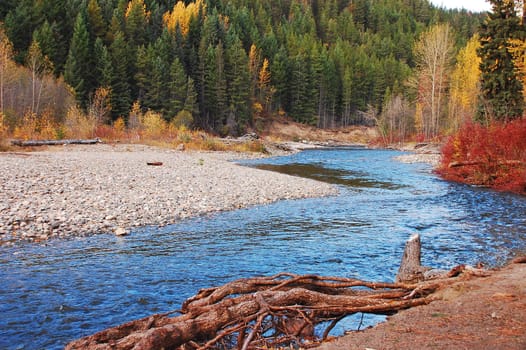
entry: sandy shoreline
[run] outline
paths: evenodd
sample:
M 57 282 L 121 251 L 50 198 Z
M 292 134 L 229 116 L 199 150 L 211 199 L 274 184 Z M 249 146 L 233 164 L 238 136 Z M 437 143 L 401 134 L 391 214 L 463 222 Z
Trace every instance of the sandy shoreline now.
M 229 160 L 247 157 L 240 154 L 225 153 L 181 152 L 140 145 L 97 145 L 93 146 L 71 146 L 51 148 L 45 151 L 26 153 L 0 153 L 0 244 L 9 244 L 17 240 L 40 241 L 55 237 L 79 236 L 128 230 L 135 226 L 158 225 L 167 225 L 192 216 L 274 202 L 281 199 L 293 199 L 331 195 L 338 192 L 333 186 L 311 180 L 240 166 Z M 146 162 L 162 162 L 163 166 L 149 166 Z

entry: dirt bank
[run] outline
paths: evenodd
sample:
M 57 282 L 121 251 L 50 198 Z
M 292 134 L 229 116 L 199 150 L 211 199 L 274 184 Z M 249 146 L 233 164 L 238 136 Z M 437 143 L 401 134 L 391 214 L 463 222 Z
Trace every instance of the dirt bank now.
M 377 350 L 400 349 L 435 349 L 522 350 L 526 349 L 526 264 L 512 264 L 498 271 L 494 271 L 489 277 L 476 278 L 456 283 L 440 292 L 437 300 L 428 305 L 416 307 L 399 313 L 387 319 L 388 321 L 363 331 L 355 332 L 322 345 L 317 349 L 324 350 L 351 349 L 373 349 Z

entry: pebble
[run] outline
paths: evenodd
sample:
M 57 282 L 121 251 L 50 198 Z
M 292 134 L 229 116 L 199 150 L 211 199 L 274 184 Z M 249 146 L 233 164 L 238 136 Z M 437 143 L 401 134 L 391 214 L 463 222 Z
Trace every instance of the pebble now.
M 85 236 L 101 233 L 116 233 L 116 227 L 133 234 L 131 228 L 145 225 L 164 226 L 192 216 L 268 203 L 287 198 L 304 198 L 337 194 L 337 189 L 331 185 L 307 179 L 241 166 L 229 161 L 247 156 L 239 153 L 214 153 L 187 151 L 183 152 L 138 145 L 91 145 L 87 146 L 73 146 L 28 153 L 26 157 L 13 153 L 0 153 L 0 245 L 18 239 L 34 241 L 57 237 Z M 146 163 L 153 160 L 163 162 L 163 167 L 147 167 Z

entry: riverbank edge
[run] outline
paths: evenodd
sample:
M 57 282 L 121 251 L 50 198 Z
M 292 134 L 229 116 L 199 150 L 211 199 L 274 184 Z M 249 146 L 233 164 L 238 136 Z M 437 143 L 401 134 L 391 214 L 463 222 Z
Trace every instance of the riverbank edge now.
M 444 349 L 517 350 L 526 349 L 526 296 L 526 256 L 513 259 L 500 268 L 490 270 L 487 277 L 467 277 L 441 290 L 432 303 L 400 311 L 377 325 L 360 331 L 350 331 L 346 335 L 334 338 L 321 344 L 315 349 L 324 350 L 361 349 L 378 350 L 394 350 L 410 348 L 426 350 L 439 348 Z
M 231 152 L 180 151 L 135 144 L 103 144 L 86 146 L 74 145 L 49 147 L 29 152 L 20 151 L 0 153 L 2 160 L 0 170 L 4 177 L 0 192 L 0 245 L 12 245 L 19 241 L 32 242 L 43 242 L 47 240 L 110 233 L 125 236 L 140 227 L 156 226 L 160 227 L 177 223 L 185 219 L 286 200 L 330 196 L 339 194 L 337 187 L 326 183 L 238 165 L 239 160 L 289 155 L 307 149 L 322 147 L 320 145 L 297 143 L 286 143 L 275 146 L 268 154 Z M 177 198 L 183 202 L 183 209 L 173 211 L 164 207 L 137 220 L 128 211 L 140 211 L 151 206 L 158 206 L 169 197 L 164 193 L 177 190 Z M 138 186 L 146 187 L 152 196 L 145 205 L 137 199 L 137 191 L 121 195 L 112 189 L 112 185 L 121 186 L 123 192 Z M 80 204 L 86 208 L 95 207 L 104 213 L 91 211 L 92 216 L 69 209 Z M 167 177 L 166 182 L 178 182 L 177 188 L 165 187 L 159 173 Z M 57 203 L 67 202 L 58 215 L 56 211 L 47 214 Z M 121 173 L 116 175 L 117 179 L 108 184 L 104 182 L 114 177 L 103 172 L 112 170 Z M 153 174 L 155 181 L 136 173 L 139 169 Z M 117 213 L 111 213 L 111 203 L 129 210 L 121 210 Z M 91 177 L 95 179 L 95 186 L 87 183 Z M 135 207 L 125 208 L 129 199 Z M 102 199 L 100 203 L 89 199 L 94 197 Z M 121 201 L 112 199 L 111 196 L 120 197 Z M 147 163 L 160 164 L 147 167 Z M 122 172 L 131 174 L 123 177 Z M 100 186 L 99 191 L 92 187 Z

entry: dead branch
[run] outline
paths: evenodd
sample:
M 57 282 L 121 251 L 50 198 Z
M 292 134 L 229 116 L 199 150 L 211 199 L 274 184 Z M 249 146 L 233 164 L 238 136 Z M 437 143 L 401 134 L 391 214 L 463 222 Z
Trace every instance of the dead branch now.
M 455 168 L 467 166 L 477 166 L 486 164 L 486 162 L 480 161 L 454 161 L 448 164 L 449 169 L 450 168 Z M 496 162 L 490 163 L 490 164 L 498 166 L 524 166 L 526 163 L 520 160 L 502 160 Z
M 470 276 L 482 276 L 482 271 L 461 265 L 433 280 L 414 283 L 379 283 L 341 277 L 326 277 L 315 275 L 299 275 L 283 273 L 268 277 L 259 277 L 237 280 L 218 287 L 203 289 L 183 303 L 180 315 L 170 317 L 171 313 L 159 314 L 124 324 L 72 342 L 65 349 L 133 349 L 137 350 L 156 349 L 235 349 L 244 350 L 268 347 L 300 346 L 305 347 L 318 343 L 327 337 L 332 328 L 346 316 L 358 313 L 391 315 L 400 310 L 429 303 L 434 300 L 436 291 L 458 280 L 460 274 L 465 272 Z M 402 261 L 409 272 L 420 269 L 420 237 L 412 237 L 408 244 L 410 253 Z M 407 264 L 408 257 L 418 257 L 418 261 Z

